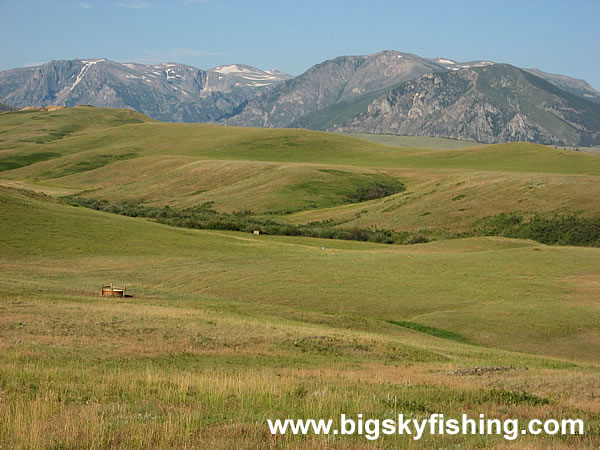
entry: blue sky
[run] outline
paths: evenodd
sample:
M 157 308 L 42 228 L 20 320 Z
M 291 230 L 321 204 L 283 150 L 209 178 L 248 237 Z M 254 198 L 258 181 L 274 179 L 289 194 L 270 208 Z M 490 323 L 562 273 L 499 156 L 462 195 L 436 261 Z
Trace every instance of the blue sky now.
M 600 91 L 600 0 L 586 1 L 510 1 L 369 1 L 305 0 L 285 1 L 183 0 L 18 0 L 0 0 L 0 70 L 46 62 L 52 59 L 105 58 L 123 62 L 133 61 L 145 63 L 178 62 L 206 69 L 222 64 L 243 63 L 266 69 L 276 68 L 297 76 L 313 65 L 336 56 L 374 53 L 388 49 L 414 53 L 426 57 L 446 57 L 461 61 L 483 59 L 539 69 L 585 79 L 596 89 Z

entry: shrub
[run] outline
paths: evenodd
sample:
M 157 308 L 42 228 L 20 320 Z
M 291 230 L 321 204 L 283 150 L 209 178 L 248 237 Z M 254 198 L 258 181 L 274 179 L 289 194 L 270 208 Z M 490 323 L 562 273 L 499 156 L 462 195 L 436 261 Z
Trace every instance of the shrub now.
M 529 239 L 550 245 L 600 246 L 600 218 L 585 218 L 572 215 L 555 215 L 551 217 L 543 217 L 537 213 L 525 219 L 522 215 L 514 214 L 502 214 L 483 219 L 478 222 L 479 228 L 476 233 L 484 235 L 496 235 L 514 238 Z
M 358 188 L 355 192 L 346 196 L 346 201 L 350 203 L 356 203 L 385 197 L 406 190 L 404 184 L 400 182 L 390 183 L 386 184 L 380 183 L 375 183 L 371 185 Z
M 408 244 L 415 244 L 426 243 L 430 242 L 429 238 L 426 236 L 422 234 L 416 234 L 409 237 L 406 242 Z

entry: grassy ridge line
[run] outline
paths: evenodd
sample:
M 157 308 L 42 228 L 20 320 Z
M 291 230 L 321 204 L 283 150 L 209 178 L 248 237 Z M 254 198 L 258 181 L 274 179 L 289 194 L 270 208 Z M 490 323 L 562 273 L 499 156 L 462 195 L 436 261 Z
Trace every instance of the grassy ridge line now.
M 546 173 L 562 173 L 600 175 L 600 160 L 594 156 L 533 144 L 517 143 L 490 145 L 465 150 L 429 151 L 388 147 L 340 135 L 292 129 L 271 129 L 239 128 L 190 124 L 169 124 L 156 122 L 128 123 L 122 116 L 124 111 L 90 108 L 86 113 L 87 127 L 65 139 L 25 145 L 20 152 L 38 151 L 42 147 L 47 151 L 59 151 L 64 155 L 90 151 L 99 152 L 114 152 L 133 151 L 142 155 L 170 155 L 193 156 L 200 159 L 220 159 L 354 165 L 362 167 L 407 167 L 437 169 L 447 168 Z M 59 111 L 30 113 L 16 117 L 7 112 L 0 117 L 0 129 L 3 133 L 3 149 L 11 148 L 33 132 L 27 126 L 36 120 L 47 121 L 46 126 L 60 127 L 77 120 L 78 109 L 64 109 Z M 14 176 L 39 177 L 42 173 L 23 170 L 14 172 Z M 95 125 L 88 122 L 97 113 L 101 119 Z M 104 116 L 117 115 L 113 124 Z M 143 120 L 136 116 L 131 118 L 130 122 Z
M 208 202 L 214 202 L 216 210 L 227 213 L 251 210 L 263 214 L 288 214 L 292 212 L 344 204 L 353 201 L 376 198 L 401 191 L 402 183 L 394 177 L 373 170 L 331 166 L 294 165 L 271 163 L 211 161 L 194 161 L 187 157 L 163 158 L 145 158 L 134 159 L 91 173 L 87 172 L 58 179 L 61 184 L 84 186 L 90 190 L 81 196 L 98 200 L 141 202 L 147 205 L 160 206 L 168 205 L 175 208 L 195 207 Z M 369 195 L 363 195 L 377 185 L 383 188 L 379 196 L 374 191 Z
M 253 211 L 260 214 L 267 213 L 278 222 L 297 224 L 333 221 L 345 228 L 369 229 L 380 228 L 412 233 L 443 229 L 452 234 L 469 232 L 477 220 L 503 212 L 578 215 L 591 218 L 600 214 L 600 186 L 594 173 L 600 173 L 599 159 L 572 152 L 519 143 L 459 150 L 439 151 L 387 147 L 344 136 L 300 130 L 277 130 L 226 128 L 209 125 L 167 124 L 149 121 L 138 123 L 141 119 L 127 111 L 96 108 L 77 108 L 3 116 L 0 123 L 0 157 L 35 163 L 2 173 L 1 177 L 50 192 L 86 191 L 85 196 L 98 200 L 140 202 L 153 206 L 194 207 L 213 200 L 218 212 Z M 388 181 L 395 177 L 408 186 L 406 193 L 362 204 L 342 205 L 348 193 L 379 177 Z M 75 123 L 77 130 L 58 140 L 46 141 L 44 137 Z M 46 154 L 61 156 L 44 161 L 35 159 Z
M 404 136 L 381 134 L 353 133 L 341 133 L 341 134 L 362 139 L 384 145 L 400 147 L 440 150 L 448 150 L 472 147 L 482 145 L 486 145 L 475 141 L 469 141 L 444 138 L 420 136 Z

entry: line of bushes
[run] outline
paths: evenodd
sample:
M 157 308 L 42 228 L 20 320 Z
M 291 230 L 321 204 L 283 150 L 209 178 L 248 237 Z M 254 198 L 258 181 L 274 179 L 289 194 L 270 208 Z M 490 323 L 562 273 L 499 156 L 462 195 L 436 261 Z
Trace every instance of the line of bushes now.
M 168 206 L 160 207 L 144 206 L 135 202 L 122 202 L 114 203 L 103 200 L 97 200 L 78 197 L 66 197 L 62 199 L 70 204 L 132 217 L 145 217 L 170 226 L 198 229 L 210 229 L 249 232 L 257 230 L 264 234 L 350 240 L 391 244 L 410 244 L 425 243 L 437 238 L 452 239 L 450 238 L 481 236 L 500 236 L 513 238 L 534 240 L 549 245 L 600 246 L 600 218 L 585 218 L 572 215 L 557 215 L 550 217 L 533 214 L 526 216 L 514 213 L 505 213 L 481 219 L 475 223 L 472 230 L 464 233 L 453 234 L 442 230 L 435 231 L 401 232 L 383 229 L 337 228 L 338 223 L 330 220 L 305 224 L 284 224 L 271 219 L 255 215 L 252 211 L 242 211 L 229 214 L 218 212 L 213 209 L 213 202 L 208 202 L 196 207 L 181 209 L 173 209 Z
M 404 191 L 406 188 L 403 183 L 396 181 L 393 183 L 376 183 L 366 186 L 360 187 L 354 192 L 346 196 L 345 200 L 349 203 L 357 203 L 382 198 Z
M 523 239 L 529 239 L 550 245 L 567 245 L 600 247 L 600 218 L 588 218 L 571 215 L 555 215 L 551 217 L 545 217 L 538 214 L 527 216 L 514 213 L 503 213 L 498 215 L 485 218 L 476 223 L 475 235 L 494 236 L 500 236 Z
M 350 240 L 391 244 L 412 244 L 429 242 L 431 237 L 421 232 L 414 233 L 400 232 L 382 229 L 335 228 L 336 223 L 332 221 L 313 222 L 306 224 L 283 224 L 270 219 L 261 218 L 248 211 L 235 212 L 230 214 L 217 212 L 213 208 L 213 202 L 208 202 L 196 207 L 181 209 L 173 209 L 168 206 L 160 207 L 144 206 L 134 202 L 122 202 L 114 203 L 103 200 L 97 200 L 78 197 L 64 197 L 63 200 L 74 206 L 81 206 L 97 210 L 133 217 L 145 217 L 167 225 L 185 228 L 223 230 L 247 232 L 258 230 L 263 234 L 312 237 L 318 238 Z

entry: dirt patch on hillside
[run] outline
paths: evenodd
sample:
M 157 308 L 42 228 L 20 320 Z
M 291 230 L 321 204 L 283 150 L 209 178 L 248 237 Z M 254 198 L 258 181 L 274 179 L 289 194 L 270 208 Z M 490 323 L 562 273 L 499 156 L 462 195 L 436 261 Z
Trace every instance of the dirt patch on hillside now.
M 464 376 L 472 376 L 470 375 L 480 376 L 488 374 L 499 373 L 517 370 L 516 368 L 510 367 L 492 366 L 488 367 L 480 366 L 475 367 L 460 369 L 445 373 L 445 375 Z
M 587 274 L 589 275 L 575 276 L 568 277 L 568 280 L 584 288 L 593 288 L 600 289 L 600 274 Z
M 565 280 L 571 287 L 571 293 L 567 295 L 569 300 L 575 303 L 600 308 L 600 274 L 588 274 L 586 275 L 582 275 L 566 277 Z

